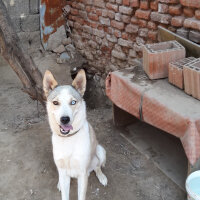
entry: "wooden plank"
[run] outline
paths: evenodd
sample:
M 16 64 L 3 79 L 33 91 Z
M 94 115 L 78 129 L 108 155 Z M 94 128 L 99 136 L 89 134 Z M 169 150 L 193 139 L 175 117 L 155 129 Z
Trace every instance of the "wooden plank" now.
M 197 44 L 191 41 L 176 34 L 160 26 L 158 26 L 158 31 L 159 37 L 161 40 L 162 41 L 166 41 L 175 40 L 177 41 L 185 47 L 186 51 L 186 55 L 187 57 L 192 56 L 197 58 L 200 57 L 200 45 Z

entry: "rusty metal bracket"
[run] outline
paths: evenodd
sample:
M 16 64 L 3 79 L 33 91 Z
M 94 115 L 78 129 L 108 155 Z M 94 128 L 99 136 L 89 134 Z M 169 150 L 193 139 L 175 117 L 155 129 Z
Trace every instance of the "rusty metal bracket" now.
M 56 32 L 59 27 L 66 24 L 66 22 L 65 18 L 63 14 L 63 8 L 64 8 L 66 4 L 66 0 L 41 0 L 40 3 L 40 24 L 41 38 L 42 44 L 45 50 L 47 49 L 48 41 L 50 35 Z

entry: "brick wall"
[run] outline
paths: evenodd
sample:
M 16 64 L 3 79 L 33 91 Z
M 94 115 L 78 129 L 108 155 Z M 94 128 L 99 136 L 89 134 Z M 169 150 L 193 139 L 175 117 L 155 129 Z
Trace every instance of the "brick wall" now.
M 90 65 L 97 69 L 99 72 L 103 73 L 120 68 L 128 67 L 132 64 L 133 58 L 142 56 L 141 48 L 143 44 L 157 42 L 157 26 L 160 25 L 165 27 L 172 31 L 177 33 L 195 42 L 200 43 L 200 0 L 118 0 L 68 0 L 67 3 L 71 8 L 69 18 L 69 23 L 72 29 L 72 37 L 77 48 L 88 60 Z
M 40 35 L 39 6 L 39 0 L 3 0 L 4 3 L 7 9 L 12 21 L 16 31 L 17 32 L 19 37 L 23 40 L 23 46 L 31 53 L 39 48 L 40 48 L 41 43 L 40 42 Z

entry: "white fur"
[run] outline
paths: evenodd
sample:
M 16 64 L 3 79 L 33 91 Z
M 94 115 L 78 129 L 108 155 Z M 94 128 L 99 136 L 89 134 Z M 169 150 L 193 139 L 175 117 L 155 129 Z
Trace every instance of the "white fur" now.
M 94 170 L 100 182 L 105 186 L 107 185 L 107 179 L 105 175 L 101 172 L 101 166 L 104 166 L 106 161 L 106 153 L 103 147 L 99 145 L 94 134 L 93 130 L 88 122 L 86 118 L 86 106 L 84 100 L 79 101 L 77 106 L 75 110 L 73 110 L 69 103 L 74 97 L 71 95 L 70 89 L 66 88 L 61 91 L 59 95 L 54 98 L 59 101 L 60 105 L 56 109 L 52 110 L 52 102 L 47 101 L 47 107 L 49 122 L 52 132 L 53 155 L 55 163 L 57 167 L 59 176 L 59 181 L 57 186 L 60 191 L 61 189 L 62 200 L 69 200 L 70 182 L 71 177 L 78 179 L 78 200 L 85 200 L 86 196 L 88 177 L 90 173 Z M 60 122 L 60 118 L 66 115 L 70 117 L 73 128 L 72 132 L 78 131 L 76 134 L 70 137 L 63 137 L 58 134 L 58 127 Z

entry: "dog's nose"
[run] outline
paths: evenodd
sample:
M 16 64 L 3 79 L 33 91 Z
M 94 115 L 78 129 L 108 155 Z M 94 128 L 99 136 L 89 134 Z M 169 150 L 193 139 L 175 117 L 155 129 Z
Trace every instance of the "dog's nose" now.
M 70 120 L 70 117 L 66 116 L 62 117 L 61 118 L 61 123 L 64 124 L 68 124 Z

